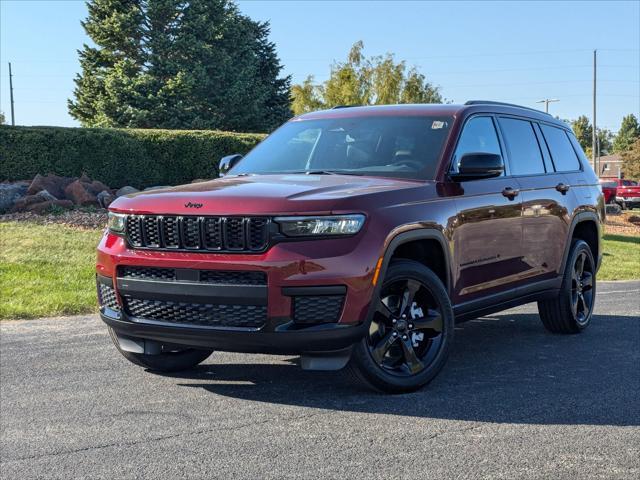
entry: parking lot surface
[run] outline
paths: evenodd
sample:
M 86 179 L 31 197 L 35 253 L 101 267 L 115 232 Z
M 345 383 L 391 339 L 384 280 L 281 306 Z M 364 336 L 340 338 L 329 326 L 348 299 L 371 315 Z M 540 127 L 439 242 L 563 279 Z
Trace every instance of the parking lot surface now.
M 154 375 L 128 363 L 115 350 L 98 316 L 4 322 L 0 327 L 0 477 L 4 479 L 49 478 L 635 478 L 640 477 L 640 281 L 600 283 L 596 311 L 591 327 L 581 335 L 559 336 L 545 332 L 533 304 L 459 325 L 451 358 L 441 375 L 421 392 L 398 396 L 378 394 L 354 387 L 343 373 L 302 372 L 293 357 L 215 353 L 195 371 L 173 376 Z

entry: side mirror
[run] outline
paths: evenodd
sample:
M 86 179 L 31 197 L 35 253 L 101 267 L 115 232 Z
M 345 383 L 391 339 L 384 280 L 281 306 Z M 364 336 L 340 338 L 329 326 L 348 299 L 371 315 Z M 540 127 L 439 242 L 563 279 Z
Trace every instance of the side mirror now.
M 224 177 L 228 172 L 230 170 L 236 165 L 243 156 L 239 154 L 229 155 L 224 157 L 220 160 L 218 169 L 219 177 Z
M 496 177 L 501 175 L 505 169 L 501 155 L 486 153 L 466 153 L 460 160 L 458 168 L 458 172 L 452 172 L 450 175 L 453 180 L 458 181 L 463 181 Z

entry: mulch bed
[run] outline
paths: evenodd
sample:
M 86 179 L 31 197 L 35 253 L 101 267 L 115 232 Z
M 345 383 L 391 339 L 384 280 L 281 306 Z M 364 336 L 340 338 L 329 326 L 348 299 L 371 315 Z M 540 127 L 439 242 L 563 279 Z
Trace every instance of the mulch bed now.
M 632 223 L 628 220 L 631 216 L 640 217 L 640 212 L 636 211 L 630 212 L 624 211 L 621 215 L 616 215 L 608 214 L 606 218 L 605 227 L 605 233 L 615 235 L 640 236 L 640 224 L 636 223 Z
M 44 225 L 50 225 L 59 224 L 67 226 L 86 230 L 99 229 L 105 228 L 107 223 L 107 214 L 106 210 L 100 211 L 89 211 L 77 209 L 78 210 L 70 210 L 59 213 L 41 215 L 30 212 L 23 212 L 0 215 L 0 222 L 18 221 Z

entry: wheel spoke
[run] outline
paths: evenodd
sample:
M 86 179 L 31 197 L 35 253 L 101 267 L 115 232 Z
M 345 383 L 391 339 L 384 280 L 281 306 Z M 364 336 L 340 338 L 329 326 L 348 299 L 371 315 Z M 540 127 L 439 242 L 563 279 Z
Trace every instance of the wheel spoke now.
M 423 330 L 428 329 L 433 330 L 438 333 L 442 333 L 443 327 L 443 322 L 441 314 L 437 310 L 429 309 L 426 316 L 419 318 L 417 318 L 410 321 L 414 324 L 414 329 L 419 330 Z
M 593 286 L 593 277 L 592 273 L 588 272 L 583 272 L 582 283 L 583 283 L 583 287 L 586 291 L 586 289 L 591 289 Z
M 578 311 L 587 313 L 586 312 L 587 308 L 584 296 L 582 292 L 581 291 L 578 295 L 578 301 L 579 299 L 578 306 L 579 307 L 581 303 L 582 307 L 580 310 L 578 307 Z
M 406 339 L 403 339 L 401 343 L 403 351 L 406 364 L 411 374 L 417 373 L 423 369 L 424 365 L 421 361 L 417 356 L 413 346 L 411 338 L 407 337 Z
M 579 280 L 583 277 L 582 276 L 584 269 L 584 264 L 586 255 L 582 252 L 582 254 L 581 252 L 576 260 L 575 268 L 576 274 L 577 279 Z
M 572 312 L 574 316 L 577 315 L 579 298 L 579 294 L 576 292 L 572 292 L 571 297 L 571 306 Z
M 391 319 L 393 315 L 391 311 L 381 300 L 377 300 L 376 309 L 377 312 L 379 313 L 387 319 Z
M 411 279 L 407 280 L 407 285 L 404 291 L 399 313 L 400 315 L 404 314 L 408 314 L 407 309 L 410 308 L 413 303 L 415 295 L 420 287 L 420 283 L 414 280 Z
M 582 291 L 582 298 L 585 308 L 585 314 L 589 314 L 588 313 L 591 309 L 593 297 L 593 292 L 592 290 Z
M 374 359 L 378 364 L 381 364 L 383 360 L 385 355 L 393 343 L 396 341 L 397 337 L 393 336 L 393 332 L 389 331 L 374 347 L 371 352 Z

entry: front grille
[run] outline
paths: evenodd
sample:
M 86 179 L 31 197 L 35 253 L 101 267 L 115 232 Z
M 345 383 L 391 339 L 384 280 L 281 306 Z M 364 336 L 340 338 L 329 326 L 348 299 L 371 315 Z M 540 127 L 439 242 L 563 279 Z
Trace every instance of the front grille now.
M 247 271 L 218 271 L 202 270 L 200 273 L 200 282 L 217 284 L 238 285 L 266 285 L 267 281 L 265 272 Z
M 120 266 L 118 269 L 118 277 L 142 280 L 177 281 L 197 281 L 203 283 L 223 285 L 267 285 L 267 280 L 266 273 L 259 271 L 228 271 L 179 269 L 154 267 L 128 266 Z
M 294 322 L 299 323 L 309 324 L 312 323 L 333 323 L 338 321 L 342 308 L 344 300 L 344 295 L 326 295 L 322 296 L 294 296 Z
M 99 281 L 97 285 L 98 293 L 98 299 L 100 306 L 109 308 L 113 310 L 119 310 L 120 308 L 117 301 L 115 290 L 111 287 L 100 282 Z
M 131 278 L 143 280 L 152 280 L 171 281 L 176 280 L 176 273 L 175 269 L 168 268 L 148 267 L 126 266 L 118 268 L 118 276 L 127 278 Z
M 126 220 L 126 238 L 131 247 L 136 248 L 199 251 L 238 251 L 257 252 L 267 249 L 269 241 L 270 218 L 265 217 L 207 217 L 185 216 L 137 215 L 129 215 Z
M 201 326 L 230 328 L 259 328 L 265 324 L 267 317 L 267 307 L 255 305 L 228 305 L 202 304 L 140 299 L 124 296 L 123 300 L 127 314 L 140 319 L 157 321 L 169 323 Z

